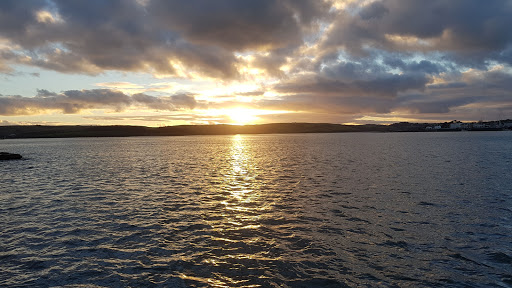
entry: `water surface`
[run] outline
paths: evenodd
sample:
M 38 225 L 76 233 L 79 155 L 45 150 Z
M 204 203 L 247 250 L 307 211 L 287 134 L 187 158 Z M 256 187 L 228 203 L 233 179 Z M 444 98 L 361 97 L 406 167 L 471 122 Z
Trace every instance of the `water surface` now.
M 0 162 L 0 286 L 20 287 L 87 286 L 108 287 L 368 287 L 385 286 L 408 287 L 512 287 L 512 132 L 459 132 L 455 133 L 370 133 L 108 138 L 0 140 L 0 150 L 22 154 L 25 160 Z

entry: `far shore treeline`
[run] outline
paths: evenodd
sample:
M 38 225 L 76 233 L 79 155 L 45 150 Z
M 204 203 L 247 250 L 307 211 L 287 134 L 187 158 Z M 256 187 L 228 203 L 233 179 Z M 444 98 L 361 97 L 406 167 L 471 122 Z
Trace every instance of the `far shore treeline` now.
M 80 137 L 118 137 L 141 136 L 174 136 L 197 135 L 221 135 L 244 134 L 266 134 L 289 133 L 331 133 L 354 132 L 425 132 L 460 131 L 464 130 L 471 131 L 483 131 L 512 130 L 512 119 L 495 121 L 466 123 L 455 121 L 435 124 L 431 123 L 415 123 L 403 122 L 386 125 L 373 124 L 359 125 L 351 125 L 320 123 L 278 123 L 240 126 L 223 124 L 213 125 L 188 125 L 157 127 L 131 126 L 118 125 L 112 126 L 50 126 L 34 125 L 0 126 L 0 139 L 25 138 L 57 138 Z

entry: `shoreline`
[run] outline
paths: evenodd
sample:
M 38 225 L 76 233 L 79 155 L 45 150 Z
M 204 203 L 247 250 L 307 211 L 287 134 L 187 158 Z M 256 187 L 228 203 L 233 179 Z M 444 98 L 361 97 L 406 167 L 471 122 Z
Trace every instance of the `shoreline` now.
M 506 131 L 512 129 L 508 126 L 494 126 L 482 127 L 466 129 L 458 127 L 456 128 L 439 128 L 435 129 L 431 128 L 432 124 L 422 123 L 411 123 L 403 122 L 389 125 L 370 124 L 362 125 L 350 125 L 323 123 L 280 123 L 249 125 L 230 125 L 226 124 L 210 125 L 188 125 L 157 127 L 118 125 L 110 126 L 42 126 L 40 125 L 0 126 L 0 139 L 51 138 L 99 137 L 122 137 L 145 136 L 181 136 L 204 135 L 267 134 L 321 133 L 375 132 L 382 133 L 411 132 L 461 132 L 492 131 Z

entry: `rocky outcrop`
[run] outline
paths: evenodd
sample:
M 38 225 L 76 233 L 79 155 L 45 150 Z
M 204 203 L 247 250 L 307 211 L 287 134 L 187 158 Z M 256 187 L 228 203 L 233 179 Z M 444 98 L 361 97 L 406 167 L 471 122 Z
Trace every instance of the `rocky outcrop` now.
M 0 160 L 13 160 L 20 159 L 23 157 L 19 154 L 16 154 L 4 152 L 0 152 Z

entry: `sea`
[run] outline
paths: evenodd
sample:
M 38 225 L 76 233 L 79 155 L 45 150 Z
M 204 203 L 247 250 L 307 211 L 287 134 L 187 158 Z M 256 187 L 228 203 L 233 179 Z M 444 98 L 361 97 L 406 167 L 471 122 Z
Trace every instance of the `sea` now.
M 484 132 L 378 133 L 300 134 L 48 139 L 0 139 L 0 151 L 23 154 L 23 160 L 0 161 L 0 287 L 512 287 L 512 131 Z

